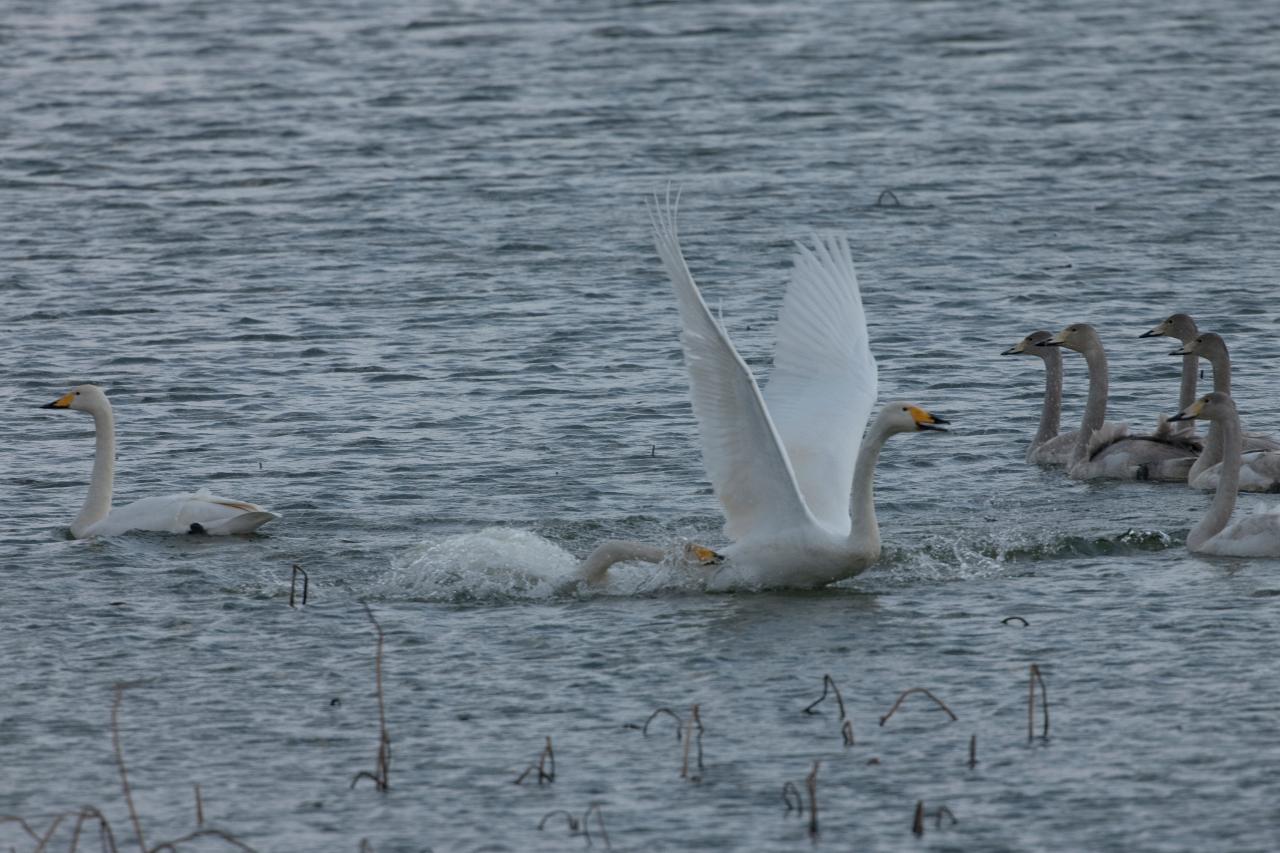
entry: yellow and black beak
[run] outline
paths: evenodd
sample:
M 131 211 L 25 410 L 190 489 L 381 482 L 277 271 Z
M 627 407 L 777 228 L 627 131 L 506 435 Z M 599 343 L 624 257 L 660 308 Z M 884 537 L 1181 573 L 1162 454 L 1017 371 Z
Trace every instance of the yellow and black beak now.
M 1175 415 L 1166 419 L 1170 422 L 1177 421 L 1191 420 L 1199 416 L 1203 409 L 1205 404 L 1205 399 L 1200 399 L 1191 404 L 1187 408 Z
M 1163 335 L 1164 324 L 1162 323 L 1154 328 L 1137 336 L 1140 338 L 1158 337 Z
M 75 392 L 69 392 L 57 400 L 39 407 L 46 409 L 65 409 L 69 408 L 75 397 Z
M 951 423 L 943 418 L 934 415 L 924 410 L 914 406 L 909 406 L 908 411 L 912 417 L 916 425 L 918 431 L 930 430 L 939 431 L 947 431 L 943 425 Z

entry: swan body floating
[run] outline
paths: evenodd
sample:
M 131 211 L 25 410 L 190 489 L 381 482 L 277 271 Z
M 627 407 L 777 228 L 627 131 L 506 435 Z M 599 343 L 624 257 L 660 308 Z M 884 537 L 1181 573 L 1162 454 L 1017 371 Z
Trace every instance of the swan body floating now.
M 98 386 L 87 384 L 74 387 L 64 396 L 41 408 L 83 411 L 93 416 L 95 425 L 95 455 L 88 495 L 80 512 L 71 525 L 71 533 L 76 538 L 115 535 L 129 531 L 147 531 L 177 533 L 234 534 L 250 532 L 279 516 L 254 504 L 214 496 L 203 490 L 195 493 L 146 498 L 123 506 L 112 508 L 115 455 L 114 419 L 111 405 L 105 393 Z
M 678 299 L 682 342 L 706 471 L 725 512 L 724 533 L 733 541 L 718 554 L 696 546 L 685 550 L 707 569 L 707 589 L 785 587 L 814 588 L 854 576 L 873 564 L 880 556 L 880 538 L 874 506 L 873 473 L 884 442 L 895 433 L 943 430 L 946 421 L 906 402 L 886 403 L 867 427 L 877 390 L 877 368 L 869 346 L 865 316 L 849 247 L 842 237 L 815 237 L 812 248 L 798 244 L 791 279 L 778 320 L 773 373 L 763 392 L 719 322 L 712 316 L 687 267 L 677 238 L 675 205 L 669 201 L 651 210 L 656 246 Z M 610 564 L 623 560 L 660 561 L 665 555 L 650 545 L 615 540 L 602 544 L 578 570 L 588 582 L 603 580 Z
M 1072 459 L 1067 468 L 1069 477 L 1082 480 L 1106 478 L 1170 481 L 1185 481 L 1200 447 L 1194 442 L 1174 434 L 1164 421 L 1153 435 L 1131 436 L 1125 423 L 1105 423 L 1108 388 L 1107 359 L 1096 330 L 1088 323 L 1078 323 L 1067 327 L 1047 341 L 1041 341 L 1037 346 L 1063 346 L 1083 354 L 1089 371 L 1089 387 L 1087 403 Z
M 1175 416 L 1174 420 L 1197 418 L 1209 420 L 1212 428 L 1219 430 L 1224 458 L 1218 488 L 1206 514 L 1187 535 L 1187 548 L 1193 552 L 1214 555 L 1247 557 L 1280 556 L 1280 511 L 1258 513 L 1231 524 L 1231 518 L 1237 498 L 1237 481 L 1240 475 L 1241 437 L 1237 408 L 1229 394 L 1214 392 L 1201 398 Z
M 1280 444 L 1268 436 L 1241 432 L 1242 455 L 1238 490 L 1264 492 L 1280 490 Z M 1230 395 L 1231 391 L 1231 368 L 1229 352 L 1224 340 L 1216 333 L 1203 333 L 1170 355 L 1192 354 L 1206 358 L 1213 367 L 1214 391 Z M 1217 423 L 1211 420 L 1203 452 L 1192 467 L 1188 476 L 1188 482 L 1193 488 L 1217 490 L 1223 456 L 1222 442 Z
M 1078 436 L 1077 429 L 1059 434 L 1062 391 L 1062 362 L 1060 350 L 1054 347 L 1037 346 L 1052 337 L 1051 333 L 1042 330 L 1033 332 L 1011 347 L 1003 351 L 1001 355 L 1027 355 L 1039 357 L 1045 364 L 1045 391 L 1038 430 L 1026 454 L 1026 461 L 1033 464 L 1066 466 L 1071 460 Z

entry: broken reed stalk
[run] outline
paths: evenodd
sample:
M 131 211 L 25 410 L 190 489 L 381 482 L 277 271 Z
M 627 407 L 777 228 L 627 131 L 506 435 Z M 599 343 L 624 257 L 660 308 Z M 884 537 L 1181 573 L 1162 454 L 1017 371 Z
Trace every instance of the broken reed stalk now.
M 976 734 L 971 736 L 969 744 L 969 760 L 968 765 L 971 770 L 977 765 L 976 753 Z
M 40 836 L 23 817 L 12 815 L 0 815 L 0 824 L 7 823 L 16 823 L 34 840 L 38 842 L 40 840 Z
M 823 691 L 821 696 L 802 711 L 806 714 L 811 714 L 815 713 L 812 709 L 822 702 L 828 696 L 828 689 L 835 694 L 838 705 L 841 719 L 846 719 L 846 714 L 845 707 L 840 693 L 832 677 L 828 674 L 824 674 L 823 679 Z
M 99 823 L 99 832 L 102 850 L 106 853 L 117 853 L 117 846 L 109 823 L 99 810 L 91 806 L 85 806 L 79 811 L 68 851 L 73 853 L 77 850 L 80 836 L 84 822 L 90 819 L 97 819 Z M 38 853 L 40 848 L 36 848 Z
M 1036 685 L 1039 684 L 1042 698 L 1043 724 L 1042 738 L 1047 739 L 1049 731 L 1050 720 L 1049 715 L 1049 705 L 1047 697 L 1047 689 L 1039 668 L 1036 664 L 1032 663 L 1030 667 L 1029 681 L 1028 730 L 1028 741 L 1032 740 L 1034 736 L 1034 720 L 1036 700 Z
M 200 787 L 197 782 L 194 786 L 197 827 L 202 829 L 204 820 L 203 813 L 203 806 Z
M 851 720 L 846 719 L 843 724 L 841 730 L 844 743 L 846 747 L 855 745 L 854 735 Z
M 918 799 L 914 815 L 912 829 L 913 834 L 918 837 L 924 835 L 924 805 L 922 800 Z
M 817 775 L 820 765 L 820 760 L 815 760 L 812 768 L 805 781 L 809 797 L 810 816 L 809 831 L 810 836 L 816 838 L 819 832 L 818 815 L 818 809 L 816 801 Z
M 677 740 L 680 740 L 682 735 L 681 730 L 684 724 L 683 719 L 669 708 L 664 707 L 656 710 L 649 716 L 644 724 L 641 728 L 643 735 L 647 737 L 647 730 L 651 722 L 660 715 L 665 714 L 673 718 L 676 722 L 676 734 Z
M 299 574 L 303 575 L 303 582 L 302 604 L 304 607 L 307 603 L 309 583 L 309 575 L 300 565 L 295 563 L 292 567 L 291 584 L 291 588 L 289 602 L 291 608 L 295 606 L 296 581 Z
M 886 722 L 890 719 L 903 702 L 907 696 L 916 693 L 922 693 L 931 699 L 948 714 L 952 721 L 957 721 L 958 717 L 954 714 L 948 706 L 926 688 L 917 687 L 908 689 L 901 694 L 888 713 L 880 718 L 880 726 L 884 726 Z
M 545 814 L 540 821 L 537 827 L 539 831 L 543 830 L 547 820 L 557 815 L 562 815 L 566 818 L 570 831 L 575 834 L 577 833 L 579 824 L 577 818 L 566 810 L 558 809 Z
M 389 766 L 391 758 L 391 743 L 386 724 L 385 705 L 383 689 L 382 668 L 384 636 L 383 630 L 366 602 L 361 602 L 369 619 L 374 626 L 377 634 L 377 645 L 375 661 L 376 691 L 379 715 L 380 733 L 376 769 L 373 774 L 363 770 L 354 776 L 351 783 L 353 789 L 361 778 L 368 778 L 374 782 L 376 790 L 385 792 L 389 786 Z
M 520 785 L 528 775 L 536 769 L 538 773 L 538 784 L 543 785 L 544 779 L 548 783 L 553 783 L 555 779 L 555 761 L 551 738 L 547 736 L 545 746 L 536 765 L 531 764 L 514 780 L 514 784 Z M 550 757 L 551 768 L 549 774 L 545 770 L 545 763 Z
M 1020 622 L 1022 626 L 1029 626 L 1029 622 L 1025 618 L 1018 616 L 1011 616 L 1001 620 L 1002 624 L 1006 625 L 1010 624 L 1011 621 L 1016 620 Z
M 944 805 L 939 808 L 936 813 L 935 828 L 941 828 L 943 815 L 945 815 L 950 818 L 951 825 L 958 823 L 958 819 L 954 815 L 949 808 Z
M 876 207 L 885 206 L 884 202 L 886 198 L 890 199 L 894 206 L 901 206 L 901 203 L 895 193 L 890 189 L 884 189 L 877 198 Z
M 111 715 L 111 729 L 116 760 L 120 775 L 123 793 L 138 843 L 142 853 L 148 853 L 139 817 L 133 801 L 127 775 L 120 735 L 118 722 L 119 710 L 121 706 L 126 685 L 118 682 L 115 686 L 115 693 Z
M 802 818 L 804 811 L 804 800 L 794 783 L 788 781 L 784 783 L 782 790 L 782 799 L 787 808 L 785 814 L 789 814 L 793 809 L 798 812 L 797 816 Z M 792 803 L 792 798 L 794 798 L 794 806 Z
M 596 803 L 591 803 L 584 814 L 581 822 L 588 846 L 591 846 L 590 817 L 594 812 L 596 816 L 602 838 L 606 849 L 611 849 L 611 845 L 605 827 L 602 811 L 598 802 Z
M 680 778 L 690 778 L 694 781 L 700 781 L 700 775 L 690 777 L 688 772 L 690 747 L 696 736 L 697 750 L 697 769 L 700 774 L 703 769 L 702 737 L 704 729 L 700 717 L 700 707 L 697 703 L 691 706 L 691 715 L 687 723 L 687 729 L 684 742 L 682 766 Z

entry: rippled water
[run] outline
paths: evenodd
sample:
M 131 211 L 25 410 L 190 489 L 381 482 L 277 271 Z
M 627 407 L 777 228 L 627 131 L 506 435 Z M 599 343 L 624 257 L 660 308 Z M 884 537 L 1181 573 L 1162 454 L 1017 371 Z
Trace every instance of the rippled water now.
M 1178 361 L 1138 335 L 1172 310 L 1188 311 L 1232 345 L 1236 397 L 1251 428 L 1272 431 L 1277 413 L 1275 271 L 1280 265 L 1276 17 L 1245 3 L 524 3 L 10 3 L 0 23 L 0 282 L 5 409 L 0 446 L 7 519 L 0 533 L 0 814 L 23 816 L 42 833 L 57 812 L 97 805 L 127 850 L 132 833 L 111 746 L 112 685 L 127 681 L 119 732 L 148 845 L 193 831 L 196 783 L 208 822 L 264 850 L 561 850 L 587 847 L 554 812 L 600 805 L 613 849 L 809 849 L 806 820 L 786 815 L 780 792 L 819 762 L 820 846 L 842 849 L 1269 850 L 1280 846 L 1276 666 L 1280 562 L 1193 559 L 1182 542 L 1207 497 L 1173 485 L 1072 483 L 1021 464 L 1038 409 L 1039 365 L 996 355 L 1030 330 L 1092 321 L 1111 349 L 1113 416 L 1144 425 L 1176 403 Z M 720 516 L 698 458 L 671 296 L 650 244 L 642 199 L 672 182 L 683 190 L 682 228 L 689 262 L 751 366 L 765 372 L 792 241 L 816 227 L 849 233 L 860 272 L 883 389 L 952 418 L 954 433 L 894 438 L 877 475 L 885 559 L 861 578 L 818 593 L 709 596 L 678 567 L 623 567 L 608 591 L 559 591 L 574 562 L 602 537 L 719 543 Z M 87 418 L 36 409 L 79 380 L 103 383 L 117 406 L 120 500 L 204 486 L 282 513 L 260 536 L 229 541 L 143 535 L 87 543 L 64 539 L 84 492 L 93 444 Z M 349 783 L 376 758 L 375 636 L 361 599 L 385 629 L 384 684 L 393 755 L 388 793 Z M 662 717 L 646 737 L 625 725 L 696 702 L 705 728 L 700 782 L 679 779 L 683 746 Z M 1052 705 L 1049 739 L 1026 740 L 1027 671 L 1042 668 Z M 843 748 L 831 699 L 806 716 L 827 672 L 842 689 L 857 745 Z M 511 784 L 551 736 L 558 766 L 554 785 Z M 904 688 L 927 686 L 957 713 L 956 723 L 915 695 L 883 728 L 876 723 Z M 950 808 L 959 823 L 910 836 L 915 802 Z M 310 604 L 287 607 L 291 564 L 311 572 Z M 1067 354 L 1068 420 L 1084 394 L 1082 361 Z M 0 846 L 31 849 L 36 842 L 8 822 Z

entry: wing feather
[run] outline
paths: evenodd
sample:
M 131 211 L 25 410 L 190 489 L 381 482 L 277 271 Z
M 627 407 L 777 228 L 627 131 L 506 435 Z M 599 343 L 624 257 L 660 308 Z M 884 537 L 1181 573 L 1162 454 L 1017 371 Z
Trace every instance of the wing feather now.
M 656 248 L 676 292 L 682 329 L 681 339 L 690 380 L 692 407 L 699 426 L 704 466 L 726 515 L 725 534 L 732 539 L 814 523 L 754 377 L 708 309 L 688 269 L 679 244 L 676 226 L 676 206 L 668 195 L 665 205 L 657 198 L 651 209 Z
M 774 368 L 763 395 L 797 478 L 798 486 L 810 511 L 824 526 L 846 533 L 850 530 L 849 499 L 858 450 L 877 395 L 877 367 L 871 351 L 856 273 L 847 241 L 843 237 L 814 235 L 812 249 L 798 243 L 791 282 L 783 302 L 777 327 Z

